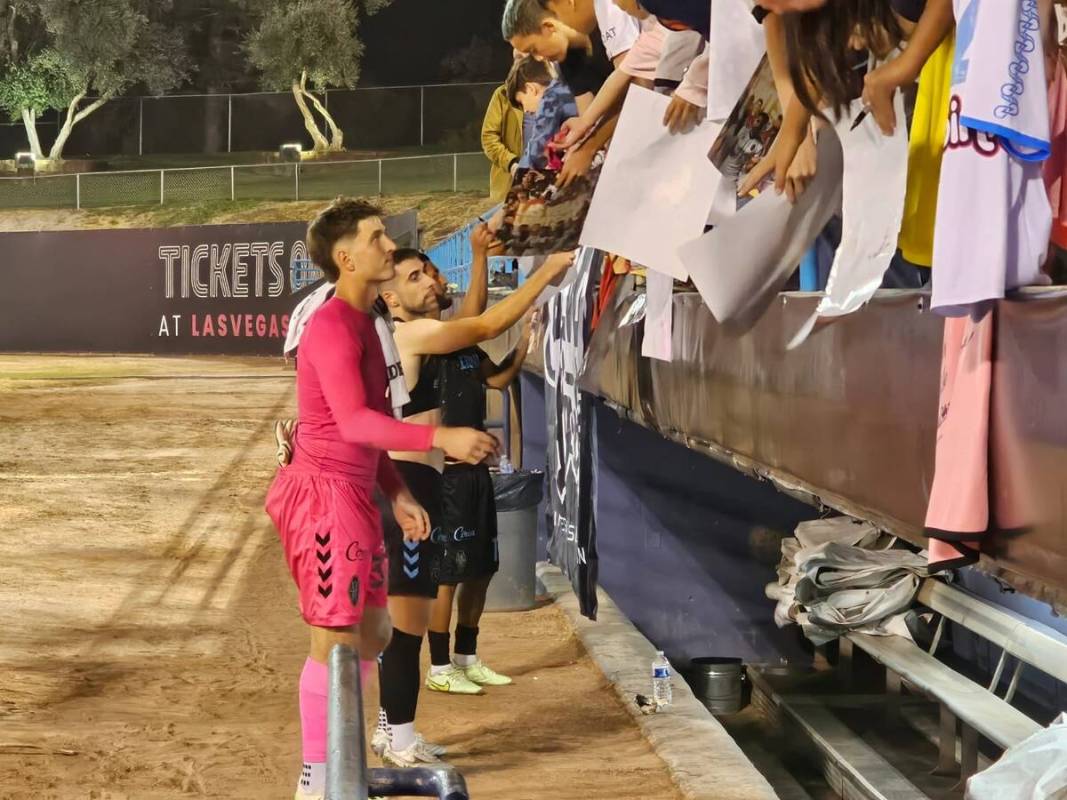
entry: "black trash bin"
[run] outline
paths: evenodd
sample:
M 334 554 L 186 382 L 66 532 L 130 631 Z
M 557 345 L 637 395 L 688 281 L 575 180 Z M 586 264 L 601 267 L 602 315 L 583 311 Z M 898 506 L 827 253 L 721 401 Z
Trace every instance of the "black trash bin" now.
M 526 610 L 535 606 L 538 511 L 544 492 L 544 471 L 517 471 L 510 473 L 493 473 L 498 526 L 499 570 L 489 586 L 485 609 L 489 611 L 507 611 Z

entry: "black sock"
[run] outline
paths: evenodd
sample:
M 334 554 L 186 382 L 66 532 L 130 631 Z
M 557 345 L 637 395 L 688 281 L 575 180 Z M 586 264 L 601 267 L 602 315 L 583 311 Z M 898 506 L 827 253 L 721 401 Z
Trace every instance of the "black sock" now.
M 380 703 L 385 712 L 390 725 L 400 725 L 414 722 L 417 705 L 420 681 L 420 666 L 419 662 L 422 640 L 422 636 L 416 636 L 395 628 L 390 643 L 382 655 L 380 675 Z
M 447 632 L 437 632 L 432 630 L 428 632 L 431 661 L 432 666 L 446 666 L 450 664 L 450 634 Z
M 477 640 L 479 629 L 478 627 L 470 627 L 462 625 L 457 625 L 455 633 L 455 652 L 459 655 L 475 655 L 477 651 Z

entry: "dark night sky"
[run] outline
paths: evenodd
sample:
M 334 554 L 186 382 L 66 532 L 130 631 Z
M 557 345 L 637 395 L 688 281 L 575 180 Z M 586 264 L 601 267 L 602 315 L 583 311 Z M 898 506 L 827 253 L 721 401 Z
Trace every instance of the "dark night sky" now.
M 474 35 L 478 36 L 492 49 L 494 69 L 492 79 L 504 79 L 511 62 L 511 50 L 500 36 L 500 21 L 505 0 L 394 0 L 393 4 L 364 23 L 361 34 L 366 47 L 360 86 L 417 84 L 442 82 L 449 79 L 441 70 L 441 62 L 450 53 L 468 45 Z

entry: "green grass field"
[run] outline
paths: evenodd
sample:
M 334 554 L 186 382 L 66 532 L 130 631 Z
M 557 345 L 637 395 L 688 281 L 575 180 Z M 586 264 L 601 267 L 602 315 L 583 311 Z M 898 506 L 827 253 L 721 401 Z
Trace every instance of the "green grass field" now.
M 484 190 L 488 183 L 489 163 L 481 153 L 455 156 L 446 154 L 396 160 L 343 162 L 307 161 L 300 164 L 230 164 L 220 167 L 185 168 L 178 171 L 104 172 L 75 175 L 44 175 L 30 179 L 0 179 L 0 209 L 33 208 L 89 208 L 183 204 L 192 202 L 277 201 L 330 199 L 340 194 L 381 195 Z

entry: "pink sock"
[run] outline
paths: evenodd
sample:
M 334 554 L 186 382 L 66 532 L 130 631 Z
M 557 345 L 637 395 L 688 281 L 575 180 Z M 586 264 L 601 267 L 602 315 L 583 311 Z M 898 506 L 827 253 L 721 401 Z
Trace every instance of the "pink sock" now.
M 369 681 L 377 674 L 378 662 L 376 661 L 360 660 L 361 674 L 361 685 L 365 694 Z
M 327 720 L 328 670 L 327 665 L 307 658 L 300 678 L 299 693 L 302 732 L 303 762 L 310 764 L 324 763 L 326 759 L 327 741 Z

